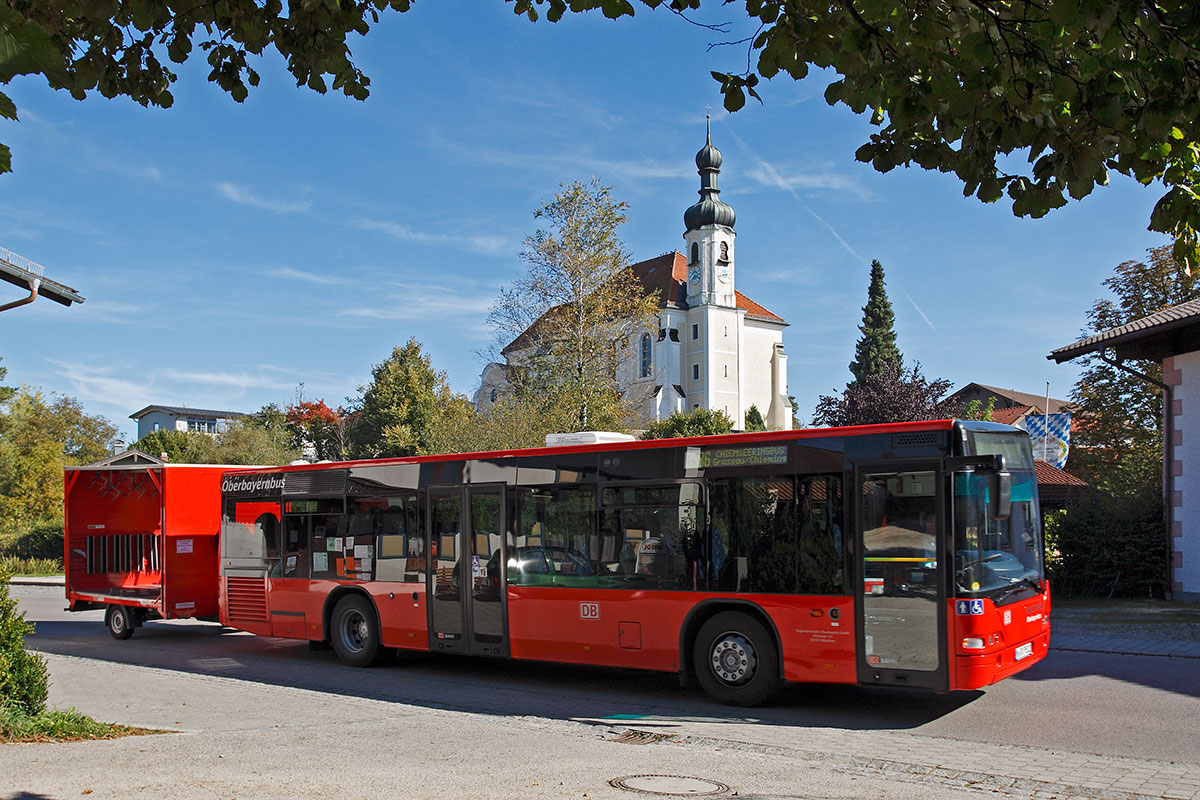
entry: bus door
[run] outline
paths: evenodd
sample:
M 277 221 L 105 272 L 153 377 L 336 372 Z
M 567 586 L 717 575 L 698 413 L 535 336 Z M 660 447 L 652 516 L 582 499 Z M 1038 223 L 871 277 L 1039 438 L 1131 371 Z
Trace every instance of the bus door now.
M 482 486 L 432 487 L 427 491 L 430 568 L 428 580 L 430 649 L 434 651 L 508 656 L 504 550 L 505 520 L 505 494 L 503 485 Z
M 886 464 L 859 464 L 856 469 L 856 491 L 846 493 L 855 499 L 855 574 L 858 641 L 857 674 L 859 683 L 913 686 L 946 690 L 949 678 L 946 639 L 945 571 L 938 565 L 948 563 L 946 524 L 944 475 L 937 462 L 915 462 L 899 465 L 893 462 Z

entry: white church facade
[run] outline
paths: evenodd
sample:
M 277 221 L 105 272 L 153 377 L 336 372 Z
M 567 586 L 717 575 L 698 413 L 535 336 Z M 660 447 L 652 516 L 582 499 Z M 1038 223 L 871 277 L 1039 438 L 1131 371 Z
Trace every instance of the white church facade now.
M 735 289 L 736 272 L 734 210 L 719 199 L 718 177 L 723 157 L 709 136 L 695 159 L 700 179 L 700 200 L 685 211 L 684 253 L 670 252 L 629 267 L 648 292 L 658 291 L 659 309 L 656 328 L 639 331 L 622 345 L 616 371 L 616 386 L 635 407 L 642 422 L 665 418 L 675 411 L 688 412 L 700 408 L 724 411 L 742 429 L 747 411 L 755 405 L 770 429 L 790 429 L 793 411 L 788 396 L 786 358 L 782 337 L 786 321 Z M 484 369 L 474 402 L 477 409 L 485 409 L 507 390 L 507 365 L 520 362 L 519 337 L 503 351 L 507 364 L 492 363 Z

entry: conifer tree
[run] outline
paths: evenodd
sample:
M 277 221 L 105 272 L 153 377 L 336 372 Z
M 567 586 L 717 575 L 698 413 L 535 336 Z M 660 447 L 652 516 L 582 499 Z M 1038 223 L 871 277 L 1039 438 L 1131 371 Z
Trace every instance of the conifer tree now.
M 857 385 L 868 377 L 879 373 L 889 366 L 901 367 L 903 359 L 897 347 L 894 326 L 894 314 L 886 292 L 883 267 L 877 259 L 871 263 L 871 274 L 867 303 L 863 308 L 863 321 L 859 327 L 862 334 L 856 345 L 854 361 L 848 366 L 854 377 L 849 386 Z

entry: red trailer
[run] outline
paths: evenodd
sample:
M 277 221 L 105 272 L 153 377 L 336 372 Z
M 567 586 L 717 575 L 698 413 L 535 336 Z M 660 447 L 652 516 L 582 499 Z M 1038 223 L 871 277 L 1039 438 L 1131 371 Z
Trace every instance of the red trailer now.
M 114 637 L 127 640 L 145 619 L 216 618 L 218 611 L 218 536 L 220 528 L 220 480 L 227 466 L 178 464 L 133 464 L 71 467 L 65 470 L 65 500 L 64 551 L 67 598 L 70 610 L 106 609 L 106 625 Z

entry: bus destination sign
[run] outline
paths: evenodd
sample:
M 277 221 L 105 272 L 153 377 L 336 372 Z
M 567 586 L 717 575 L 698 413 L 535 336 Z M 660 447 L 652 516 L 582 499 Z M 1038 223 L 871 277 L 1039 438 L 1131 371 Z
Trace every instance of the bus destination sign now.
M 702 452 L 700 463 L 702 468 L 725 468 L 788 464 L 788 449 L 786 445 L 765 445 L 719 449 L 707 449 Z

